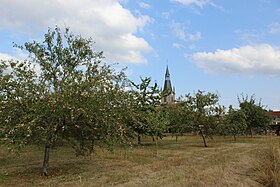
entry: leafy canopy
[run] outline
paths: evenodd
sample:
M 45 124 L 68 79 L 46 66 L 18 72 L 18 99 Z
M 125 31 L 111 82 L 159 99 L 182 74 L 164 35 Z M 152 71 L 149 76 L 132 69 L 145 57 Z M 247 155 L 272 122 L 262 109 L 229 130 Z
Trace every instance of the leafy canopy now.
M 21 46 L 16 46 L 29 53 L 29 58 L 24 61 L 5 61 L 0 67 L 0 92 L 1 106 L 0 110 L 1 135 L 10 143 L 21 146 L 32 143 L 40 143 L 51 145 L 60 140 L 68 140 L 77 151 L 78 154 L 83 154 L 92 150 L 94 144 L 103 145 L 107 145 L 122 140 L 125 135 L 123 119 L 122 114 L 126 113 L 127 108 L 127 102 L 123 102 L 125 93 L 124 88 L 127 82 L 127 80 L 123 72 L 116 72 L 112 67 L 101 62 L 103 58 L 102 52 L 97 52 L 92 50 L 93 43 L 91 39 L 85 39 L 78 35 L 73 35 L 67 27 L 63 33 L 57 26 L 54 30 L 51 29 L 45 34 L 43 42 L 28 42 Z

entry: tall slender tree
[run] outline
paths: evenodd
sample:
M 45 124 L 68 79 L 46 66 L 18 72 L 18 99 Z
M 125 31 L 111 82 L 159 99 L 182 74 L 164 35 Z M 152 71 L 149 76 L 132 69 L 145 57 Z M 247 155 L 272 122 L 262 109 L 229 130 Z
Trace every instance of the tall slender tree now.
M 162 97 L 161 92 L 156 82 L 152 86 L 151 83 L 151 78 L 149 77 L 144 77 L 146 78 L 141 78 L 141 82 L 140 84 L 136 84 L 132 82 L 133 87 L 131 91 L 133 96 L 134 115 L 130 117 L 132 119 L 128 122 L 131 127 L 137 135 L 137 140 L 138 144 L 141 144 L 141 136 L 144 135 L 159 134 L 163 133 L 158 131 L 164 128 L 159 128 L 152 125 L 158 124 L 153 122 L 158 121 L 157 117 L 164 117 L 157 111 L 156 107 L 160 105 L 160 101 Z M 152 117 L 153 114 L 155 118 L 153 120 Z M 158 132 L 155 132 L 156 128 Z

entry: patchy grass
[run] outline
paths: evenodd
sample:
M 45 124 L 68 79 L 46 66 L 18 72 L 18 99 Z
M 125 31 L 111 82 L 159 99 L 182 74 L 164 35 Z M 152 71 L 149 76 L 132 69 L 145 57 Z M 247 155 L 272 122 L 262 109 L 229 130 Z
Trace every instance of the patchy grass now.
M 276 145 L 270 145 L 269 147 L 263 150 L 259 151 L 258 158 L 255 164 L 254 171 L 254 172 L 256 176 L 256 180 L 258 181 L 265 186 L 280 187 L 280 147 Z
M 30 146 L 25 148 L 20 155 L 13 154 L 9 154 L 4 145 L 0 145 L 0 186 L 262 186 L 263 184 L 256 176 L 254 168 L 260 152 L 267 149 L 268 145 L 276 145 L 280 140 L 278 137 L 260 137 L 256 138 L 242 137 L 238 138 L 236 143 L 231 137 L 214 137 L 214 139 L 208 141 L 210 147 L 204 148 L 201 138 L 198 136 L 187 135 L 179 138 L 176 144 L 175 137 L 167 136 L 163 140 L 159 140 L 157 148 L 150 138 L 144 138 L 142 146 L 138 146 L 123 148 L 117 148 L 112 152 L 102 149 L 96 149 L 95 153 L 89 157 L 76 157 L 72 149 L 67 147 L 62 147 L 52 150 L 50 154 L 50 176 L 46 177 L 41 175 L 41 169 L 43 157 L 43 147 Z

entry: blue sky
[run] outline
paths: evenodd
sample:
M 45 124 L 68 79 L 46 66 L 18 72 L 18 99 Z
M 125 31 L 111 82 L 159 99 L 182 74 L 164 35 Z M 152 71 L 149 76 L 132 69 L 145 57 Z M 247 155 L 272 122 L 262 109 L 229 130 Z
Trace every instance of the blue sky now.
M 26 55 L 12 47 L 12 42 L 22 44 L 27 41 L 36 40 L 41 40 L 48 27 L 61 26 L 59 27 L 69 26 L 74 33 L 80 34 L 85 37 L 92 37 L 95 42 L 94 49 L 104 51 L 107 63 L 117 62 L 122 66 L 128 66 L 127 75 L 133 80 L 139 83 L 139 76 L 150 76 L 163 87 L 165 69 L 168 63 L 171 76 L 171 80 L 176 89 L 176 97 L 199 90 L 219 92 L 221 104 L 227 106 L 231 104 L 238 107 L 237 96 L 241 94 L 256 95 L 268 109 L 280 110 L 280 89 L 279 85 L 280 71 L 280 0 L 160 0 L 53 0 L 43 0 L 39 1 L 33 0 L 0 0 L 0 59 L 14 58 L 21 59 Z

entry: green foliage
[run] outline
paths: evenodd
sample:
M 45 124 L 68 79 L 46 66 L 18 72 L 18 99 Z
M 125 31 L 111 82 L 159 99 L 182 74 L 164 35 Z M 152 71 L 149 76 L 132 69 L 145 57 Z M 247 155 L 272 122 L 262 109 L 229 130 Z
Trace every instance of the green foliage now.
M 140 144 L 140 135 L 162 136 L 165 130 L 166 126 L 168 120 L 166 115 L 156 107 L 160 105 L 160 101 L 162 97 L 161 92 L 157 84 L 151 85 L 151 80 L 151 77 L 141 78 L 141 84 L 136 84 L 133 82 L 131 82 L 133 87 L 131 91 L 132 98 L 131 104 L 133 113 L 129 113 L 132 115 L 128 121 L 128 124 L 138 136 L 138 144 Z
M 165 132 L 168 125 L 169 124 L 168 115 L 164 110 L 159 108 L 160 109 L 152 110 L 148 110 L 146 116 L 147 114 L 148 134 L 153 137 L 158 137 L 162 138 L 164 136 L 164 132 Z
M 133 90 L 136 98 L 135 99 L 137 103 L 138 108 L 141 110 L 153 110 L 155 107 L 160 105 L 160 101 L 162 97 L 161 94 L 161 92 L 156 82 L 154 85 L 150 85 L 151 83 L 151 77 L 147 77 L 143 78 L 141 76 L 141 82 L 140 84 L 136 84 L 133 82 L 131 82 L 133 86 Z
M 15 144 L 21 146 L 32 143 L 51 145 L 60 140 L 68 140 L 73 146 L 77 150 L 77 154 L 85 154 L 92 151 L 94 145 L 109 145 L 113 143 L 123 141 L 125 136 L 124 125 L 122 117 L 128 108 L 127 104 L 124 100 L 125 93 L 124 88 L 127 81 L 123 72 L 115 72 L 112 67 L 101 63 L 103 57 L 101 52 L 96 52 L 92 50 L 92 40 L 73 35 L 67 28 L 63 34 L 57 26 L 54 30 L 49 29 L 41 44 L 35 41 L 25 43 L 25 46 L 16 46 L 30 53 L 29 59 L 23 62 L 13 61 L 8 61 L 0 67 L 1 91 L 0 89 L 1 107 L 0 119 L 2 135 L 9 143 Z
M 41 88 L 35 83 L 36 73 L 31 70 L 31 63 L 27 62 L 23 62 L 7 61 L 3 70 L 2 71 L 0 79 L 1 85 L 0 87 L 1 91 L 0 95 L 1 101 L 0 123 L 1 125 L 1 137 L 5 138 L 5 139 L 9 138 L 10 142 L 19 146 L 20 147 L 28 142 L 32 141 L 32 131 L 34 127 L 37 119 L 35 111 L 32 109 L 36 107 L 35 102 L 39 99 L 39 95 L 37 91 Z
M 175 105 L 166 106 L 166 111 L 168 112 L 169 116 L 170 123 L 169 126 L 168 126 L 171 133 L 176 135 L 177 138 L 179 134 L 180 135 L 185 132 L 189 132 L 192 128 L 193 124 L 192 117 L 192 112 L 186 108 L 184 106 L 182 103 L 178 103 Z
M 221 114 L 223 114 L 224 110 L 224 108 L 218 105 L 219 97 L 216 93 L 209 93 L 211 92 L 206 93 L 200 90 L 197 90 L 199 91 L 192 96 L 190 94 L 186 95 L 186 97 L 184 103 L 186 109 L 192 112 L 193 126 L 193 130 L 198 130 L 203 124 L 203 128 L 206 133 L 206 134 L 210 135 L 214 132 L 215 126 L 217 123 Z
M 269 122 L 271 120 L 269 116 L 267 115 L 266 111 L 262 105 L 260 100 L 258 103 L 257 103 L 254 95 L 249 98 L 247 95 L 246 97 L 242 95 L 242 98 L 238 98 L 240 108 L 245 112 L 246 117 L 247 129 L 251 134 L 252 137 L 253 133 L 253 129 L 259 128 L 263 130 L 266 130 Z
M 245 132 L 247 128 L 245 111 L 243 110 L 234 110 L 231 105 L 229 108 L 228 114 L 225 116 L 224 123 L 225 127 L 224 129 L 226 134 L 229 134 L 235 137 L 234 138 L 236 141 L 236 136 L 240 135 L 244 133 L 246 133 Z
M 186 109 L 187 110 L 191 112 L 192 119 L 193 123 L 192 126 L 192 130 L 200 133 L 204 141 L 205 148 L 207 145 L 204 136 L 208 136 L 211 137 L 214 133 L 218 124 L 219 124 L 221 115 L 224 111 L 224 107 L 222 107 L 218 105 L 219 97 L 216 93 L 209 93 L 211 92 L 206 93 L 200 90 L 198 90 L 198 92 L 193 95 L 188 94 L 182 101 L 183 104 Z

